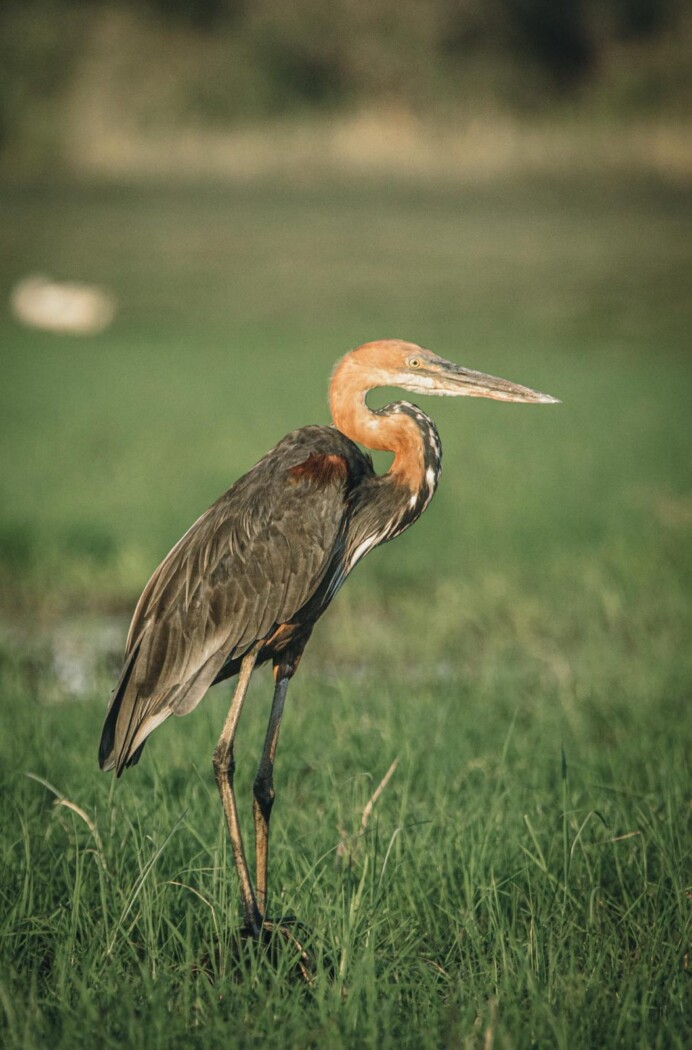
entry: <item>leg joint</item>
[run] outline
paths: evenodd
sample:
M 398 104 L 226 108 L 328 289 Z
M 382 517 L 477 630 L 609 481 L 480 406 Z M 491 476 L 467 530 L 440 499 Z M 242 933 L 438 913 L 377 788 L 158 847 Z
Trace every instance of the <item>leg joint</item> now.
M 254 797 L 263 815 L 267 818 L 271 811 L 275 797 L 275 792 L 271 775 L 262 775 L 258 773 L 253 786 Z
M 232 748 L 228 748 L 220 744 L 215 749 L 213 753 L 212 762 L 217 780 L 221 777 L 226 777 L 232 785 L 235 769 L 235 761 Z

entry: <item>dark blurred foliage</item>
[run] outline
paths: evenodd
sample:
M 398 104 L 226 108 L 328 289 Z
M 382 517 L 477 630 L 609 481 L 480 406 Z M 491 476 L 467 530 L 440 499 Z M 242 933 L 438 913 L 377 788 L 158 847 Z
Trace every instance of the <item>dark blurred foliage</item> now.
M 253 4 L 245 0 L 145 0 L 149 8 L 198 30 L 227 32 L 253 26 L 260 29 L 259 56 L 289 93 L 311 99 L 356 95 L 370 87 L 380 87 L 374 74 L 380 58 L 391 68 L 390 52 L 398 46 L 406 57 L 415 38 L 425 45 L 429 55 L 444 72 L 475 50 L 507 51 L 514 59 L 539 66 L 558 87 L 568 90 L 593 69 L 601 47 L 611 40 L 653 37 L 674 23 L 682 0 L 433 0 L 307 0 L 259 0 Z M 374 60 L 370 75 L 362 79 L 354 52 L 362 49 Z M 402 60 L 396 80 L 399 93 L 406 95 L 406 71 Z
M 603 0 L 599 4 L 586 0 L 502 0 L 515 32 L 515 47 L 529 56 L 547 71 L 556 83 L 566 88 L 588 74 L 598 60 L 599 49 L 610 40 L 624 40 L 654 36 L 675 21 L 678 5 L 672 0 Z
M 349 108 L 385 103 L 416 114 L 467 115 L 488 102 L 495 110 L 532 111 L 572 99 L 617 69 L 637 107 L 667 94 L 670 82 L 689 93 L 689 74 L 669 72 L 660 42 L 673 39 L 681 19 L 689 29 L 690 15 L 682 0 L 306 0 L 0 0 L 0 151 L 9 151 L 22 139 L 24 148 L 55 135 L 64 114 L 60 107 L 76 81 L 89 92 L 103 69 L 99 91 L 114 90 L 113 107 L 128 105 L 136 122 L 150 125 L 160 119 L 229 124 L 306 110 Z M 657 54 L 656 64 L 642 67 L 644 90 L 632 90 L 645 48 Z M 633 58 L 624 77 L 622 54 L 629 49 Z M 88 65 L 89 87 L 76 75 Z M 679 58 L 667 65 L 681 67 Z

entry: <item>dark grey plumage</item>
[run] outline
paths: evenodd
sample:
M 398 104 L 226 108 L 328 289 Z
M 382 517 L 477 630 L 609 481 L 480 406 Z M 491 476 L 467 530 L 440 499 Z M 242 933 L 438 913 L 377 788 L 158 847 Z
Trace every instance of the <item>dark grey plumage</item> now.
M 333 427 L 307 426 L 286 436 L 197 520 L 154 572 L 139 601 L 128 634 L 124 666 L 105 721 L 99 753 L 100 768 L 122 770 L 138 761 L 146 736 L 167 717 L 190 713 L 211 685 L 237 673 L 243 656 L 259 642 L 264 642 L 257 659 L 258 664 L 285 653 L 287 661 L 299 658 L 315 623 L 355 564 L 372 548 L 415 522 L 432 494 L 432 487 L 411 503 L 411 494 L 394 485 L 388 475 L 376 476 L 369 456 Z M 400 402 L 391 411 L 414 410 Z M 414 415 L 433 425 L 417 408 Z

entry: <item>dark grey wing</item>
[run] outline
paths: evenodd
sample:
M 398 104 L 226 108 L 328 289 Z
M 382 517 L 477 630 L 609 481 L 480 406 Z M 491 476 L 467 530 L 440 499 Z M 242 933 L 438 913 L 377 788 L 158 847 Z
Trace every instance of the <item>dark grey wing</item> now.
M 171 714 L 186 714 L 196 706 L 227 660 L 239 658 L 273 633 L 277 626 L 290 621 L 309 600 L 340 559 L 349 494 L 369 465 L 353 445 L 344 446 L 341 434 L 317 426 L 296 432 L 285 439 L 200 517 L 155 571 L 138 602 L 128 636 L 124 668 L 114 693 L 104 727 L 99 757 L 102 768 L 119 770 L 136 759 L 148 734 Z

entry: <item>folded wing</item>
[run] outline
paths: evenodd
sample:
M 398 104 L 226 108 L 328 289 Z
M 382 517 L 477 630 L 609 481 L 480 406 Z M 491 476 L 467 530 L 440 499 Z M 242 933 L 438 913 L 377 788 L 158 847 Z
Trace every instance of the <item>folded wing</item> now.
M 340 571 L 350 496 L 362 477 L 373 472 L 368 460 L 349 440 L 330 428 L 307 427 L 288 436 L 198 519 L 155 571 L 138 602 L 127 639 L 125 662 L 106 717 L 99 754 L 101 768 L 118 770 L 137 761 L 147 735 L 171 714 L 185 715 L 195 707 L 226 663 L 246 654 L 276 631 L 278 626 L 292 621 L 325 581 Z

